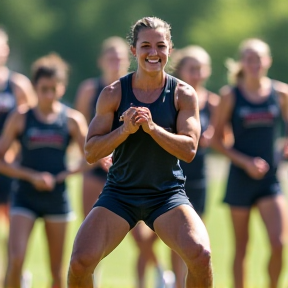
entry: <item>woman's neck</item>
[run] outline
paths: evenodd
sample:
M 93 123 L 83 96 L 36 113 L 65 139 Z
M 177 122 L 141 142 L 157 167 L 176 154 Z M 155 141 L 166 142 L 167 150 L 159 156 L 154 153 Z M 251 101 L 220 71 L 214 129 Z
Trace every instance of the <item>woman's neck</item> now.
M 246 90 L 253 92 L 258 91 L 258 90 L 267 86 L 268 79 L 267 77 L 255 78 L 250 78 L 244 77 L 243 80 L 243 84 Z
M 45 118 L 49 118 L 52 114 L 58 113 L 60 109 L 60 103 L 58 101 L 54 101 L 51 105 L 47 105 L 43 103 L 40 101 L 37 106 L 36 109 L 39 114 L 41 114 L 41 117 Z
M 165 72 L 152 74 L 143 73 L 138 70 L 133 74 L 133 89 L 138 89 L 146 91 L 152 91 L 150 90 L 160 89 L 164 87 L 166 78 L 166 74 Z

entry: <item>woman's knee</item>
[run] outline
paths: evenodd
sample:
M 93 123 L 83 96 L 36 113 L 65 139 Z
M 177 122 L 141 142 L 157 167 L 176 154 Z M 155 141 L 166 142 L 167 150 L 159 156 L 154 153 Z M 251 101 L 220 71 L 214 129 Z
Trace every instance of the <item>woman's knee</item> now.
M 204 268 L 210 265 L 211 259 L 211 252 L 210 247 L 205 247 L 205 246 L 201 244 L 197 244 L 192 248 L 190 248 L 190 251 L 188 251 L 187 250 L 185 259 L 182 259 L 185 261 L 188 268 L 189 269 L 190 268 L 195 269 L 195 267 L 198 267 L 199 269 Z
M 98 258 L 90 254 L 80 253 L 72 253 L 72 255 L 70 261 L 70 265 L 69 269 L 72 274 L 77 275 L 81 275 L 92 274 L 95 268 L 98 264 L 100 261 L 100 257 Z

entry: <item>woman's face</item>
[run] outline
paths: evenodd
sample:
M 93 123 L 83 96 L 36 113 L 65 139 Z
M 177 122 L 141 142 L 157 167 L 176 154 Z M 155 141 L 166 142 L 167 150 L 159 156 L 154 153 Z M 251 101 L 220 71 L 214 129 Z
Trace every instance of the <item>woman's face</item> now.
M 149 73 L 157 72 L 162 71 L 167 63 L 171 50 L 170 43 L 167 39 L 165 30 L 162 28 L 153 29 L 145 28 L 139 31 L 136 47 L 132 47 L 131 51 L 136 58 L 138 63 L 138 69 L 142 69 Z
M 118 74 L 123 75 L 127 73 L 130 63 L 128 50 L 123 47 L 119 47 L 114 49 L 112 48 L 106 51 L 99 60 L 98 62 L 101 69 L 104 73 L 111 74 L 113 75 Z
M 57 79 L 54 77 L 40 77 L 34 87 L 35 91 L 38 97 L 39 103 L 49 106 L 50 105 L 55 101 L 57 101 L 64 95 L 65 91 L 65 85 Z
M 179 69 L 178 74 L 179 78 L 190 85 L 194 87 L 196 87 L 202 84 L 207 80 L 210 75 L 211 71 L 211 69 L 209 65 L 202 62 L 201 62 L 195 58 L 189 57 L 187 57 L 187 58 L 182 61 L 184 61 Z
M 252 78 L 259 78 L 267 74 L 267 72 L 271 65 L 271 58 L 267 54 L 261 53 L 255 49 L 248 49 L 243 52 L 243 54 L 240 62 L 241 64 L 242 70 L 245 76 L 245 77 Z

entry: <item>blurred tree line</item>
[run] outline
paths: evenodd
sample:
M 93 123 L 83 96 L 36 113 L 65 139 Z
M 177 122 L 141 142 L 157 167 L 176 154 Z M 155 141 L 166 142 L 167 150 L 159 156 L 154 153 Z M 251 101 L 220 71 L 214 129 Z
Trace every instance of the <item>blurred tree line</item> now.
M 286 1 L 261 0 L 207 0 L 203 1 L 189 0 L 105 0 L 27 0 L 23 1 L 1 0 L 0 5 L 0 25 L 3 25 L 9 34 L 11 50 L 11 56 L 9 62 L 11 68 L 30 76 L 30 65 L 37 58 L 52 51 L 57 52 L 69 63 L 71 68 L 69 88 L 65 97 L 65 101 L 72 103 L 74 99 L 77 87 L 82 80 L 89 77 L 97 76 L 99 72 L 96 62 L 102 40 L 110 36 L 117 35 L 125 38 L 129 32 L 131 25 L 137 20 L 145 16 L 158 16 L 172 25 L 172 38 L 176 49 L 191 44 L 201 45 L 208 51 L 212 58 L 213 74 L 207 85 L 209 89 L 217 92 L 220 87 L 226 83 L 226 70 L 224 63 L 227 57 L 237 58 L 237 49 L 240 42 L 244 39 L 250 37 L 258 37 L 268 42 L 272 51 L 273 65 L 269 73 L 270 77 L 287 82 L 288 58 L 284 47 L 288 47 L 288 37 L 286 36 L 288 24 Z

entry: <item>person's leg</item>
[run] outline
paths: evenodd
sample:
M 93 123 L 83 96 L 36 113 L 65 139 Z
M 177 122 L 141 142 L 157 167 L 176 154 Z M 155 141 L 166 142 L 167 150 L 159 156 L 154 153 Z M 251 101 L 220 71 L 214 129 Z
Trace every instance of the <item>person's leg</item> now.
M 153 246 L 155 242 L 158 238 L 156 234 L 143 222 L 141 221 L 130 231 L 138 247 L 139 251 L 137 262 L 138 287 L 139 288 L 145 288 L 145 272 L 147 267 L 150 263 L 154 265 L 156 269 L 160 270 L 160 266 L 157 258 L 153 250 Z
M 185 280 L 187 273 L 187 268 L 184 261 L 182 259 L 175 251 L 171 250 L 171 256 L 172 268 L 175 275 L 175 282 L 176 280 L 175 286 L 176 284 L 175 288 L 183 288 L 185 285 Z
M 186 182 L 186 193 L 194 209 L 199 216 L 202 220 L 204 222 L 202 218 L 203 213 L 204 213 L 206 198 L 206 185 L 202 184 L 202 183 L 206 180 L 202 179 L 200 180 L 195 182 L 195 181 Z M 183 288 L 185 285 L 185 280 L 187 273 L 187 268 L 184 261 L 181 258 L 175 251 L 171 250 L 171 258 L 172 268 L 175 275 L 176 284 L 175 288 Z M 200 182 L 202 185 L 199 185 L 199 181 Z
M 250 208 L 242 208 L 238 207 L 230 206 L 230 211 L 232 220 L 234 236 L 235 247 L 235 251 L 233 265 L 234 287 L 237 288 L 244 288 L 244 262 L 246 251 L 246 249 L 249 237 L 249 228 Z
M 211 258 L 211 253 L 209 239 L 207 231 L 203 223 L 200 218 L 192 207 L 188 205 L 180 205 L 173 209 L 172 209 L 158 217 L 154 222 L 154 229 L 158 236 L 172 249 L 181 256 L 187 266 L 188 270 L 186 281 L 186 288 L 198 287 L 205 288 L 209 288 L 213 286 L 213 280 Z
M 105 179 L 101 177 L 97 177 L 87 173 L 83 175 L 83 195 L 82 193 L 83 208 L 84 218 L 88 215 L 99 196 L 102 191 L 105 184 Z
M 270 242 L 271 248 L 271 256 L 269 262 L 268 269 L 270 280 L 270 288 L 274 288 L 278 287 L 278 282 L 282 267 L 282 261 L 284 240 L 284 236 L 286 228 L 287 207 L 284 195 L 281 194 L 276 196 L 266 197 L 258 201 L 257 205 L 258 209 L 266 227 Z
M 68 288 L 93 288 L 92 277 L 93 271 L 100 261 L 115 249 L 124 238 L 130 229 L 128 222 L 118 215 L 103 207 L 97 207 L 92 209 L 82 224 L 75 239 L 71 257 L 68 275 Z
M 27 245 L 35 220 L 35 218 L 28 216 L 20 214 L 12 214 L 10 220 L 10 228 L 8 246 L 8 265 L 5 280 L 4 287 L 10 288 L 11 287 L 16 288 L 20 288 L 21 277 L 22 273 L 22 268 L 25 256 Z
M 50 267 L 53 280 L 51 288 L 60 288 L 64 286 L 63 279 L 62 263 L 63 257 L 63 251 L 65 239 L 67 225 L 67 221 L 57 222 L 53 222 L 45 219 L 45 228 L 46 232 L 49 251 L 50 261 Z

